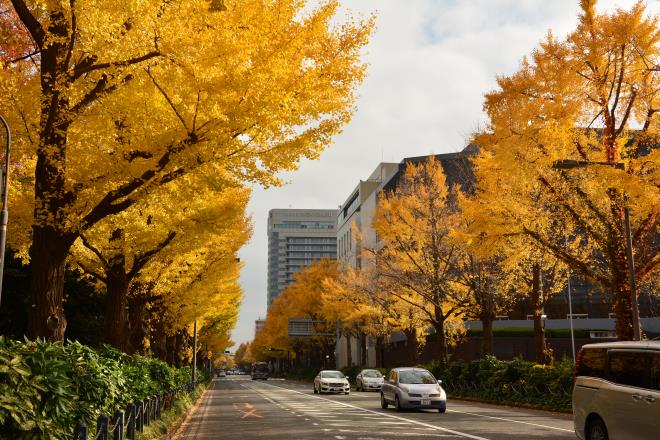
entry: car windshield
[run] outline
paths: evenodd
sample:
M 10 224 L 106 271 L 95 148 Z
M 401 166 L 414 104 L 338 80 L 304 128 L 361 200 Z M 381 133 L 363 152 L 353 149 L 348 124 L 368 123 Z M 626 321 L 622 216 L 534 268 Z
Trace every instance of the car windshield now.
M 256 365 L 254 368 L 255 371 L 258 372 L 268 372 L 268 366 L 266 365 Z
M 404 384 L 434 384 L 436 383 L 435 379 L 428 371 L 422 370 L 405 370 L 399 372 L 399 383 Z
M 342 373 L 338 371 L 325 371 L 327 372 L 322 372 L 321 375 L 322 378 L 332 378 L 343 379 L 344 377 L 343 373 Z
M 380 373 L 381 372 L 379 372 L 375 370 L 365 370 L 362 372 L 362 376 L 364 377 L 371 378 L 378 378 L 382 377 Z

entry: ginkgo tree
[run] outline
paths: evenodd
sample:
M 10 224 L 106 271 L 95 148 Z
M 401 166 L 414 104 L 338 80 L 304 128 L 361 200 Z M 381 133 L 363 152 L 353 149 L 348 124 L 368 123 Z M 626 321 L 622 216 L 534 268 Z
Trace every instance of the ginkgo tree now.
M 137 295 L 143 290 L 135 285 L 145 286 L 143 279 L 150 279 L 149 270 L 154 267 L 161 268 L 160 260 L 170 258 L 174 255 L 206 246 L 209 242 L 220 245 L 215 237 L 223 236 L 232 237 L 233 241 L 226 242 L 235 253 L 245 242 L 250 226 L 244 217 L 249 193 L 247 189 L 229 185 L 219 176 L 208 173 L 204 176 L 186 176 L 162 186 L 148 197 L 119 214 L 106 218 L 81 236 L 74 246 L 72 255 L 76 265 L 102 283 L 106 291 L 106 338 L 109 343 L 123 350 L 127 348 L 128 298 L 130 291 Z M 216 252 L 225 252 L 228 250 L 217 248 Z
M 424 322 L 435 330 L 440 360 L 446 364 L 448 360 L 448 346 L 452 336 L 458 333 L 461 326 L 459 319 L 462 309 L 469 304 L 469 290 L 460 279 L 461 246 L 452 239 L 453 227 L 461 222 L 458 207 L 457 188 L 448 188 L 441 163 L 432 156 L 420 164 L 407 163 L 404 174 L 396 189 L 381 196 L 372 225 L 381 242 L 376 248 L 371 249 L 379 276 L 383 277 L 392 287 L 387 290 L 399 300 L 419 310 L 424 317 Z
M 487 94 L 484 107 L 490 121 L 488 127 L 474 139 L 480 146 L 480 155 L 475 161 L 480 208 L 474 219 L 484 234 L 522 236 L 603 290 L 611 293 L 619 339 L 633 339 L 633 313 L 629 267 L 634 260 L 634 275 L 640 284 L 656 278 L 660 262 L 658 240 L 658 212 L 660 208 L 658 126 L 660 71 L 658 18 L 647 13 L 641 1 L 631 8 L 597 13 L 595 0 L 580 0 L 582 10 L 577 28 L 562 40 L 551 34 L 522 62 L 518 71 L 512 75 L 498 78 L 498 89 Z M 626 256 L 626 207 L 630 215 L 633 261 Z
M 29 230 L 32 276 L 28 336 L 62 341 L 66 324 L 62 308 L 62 291 L 65 262 L 73 242 L 105 218 L 124 211 L 159 186 L 195 172 L 208 163 L 218 164 L 235 177 L 267 185 L 278 184 L 275 172 L 295 169 L 301 158 L 316 158 L 349 119 L 353 110 L 355 86 L 362 80 L 366 69 L 359 57 L 373 26 L 372 18 L 335 21 L 339 1 L 331 0 L 313 9 L 297 0 L 205 0 L 156 2 L 104 0 L 45 1 L 41 0 L 10 0 L 19 24 L 29 32 L 32 43 L 22 58 L 4 65 L 0 76 L 1 110 L 15 129 L 18 166 L 13 173 L 13 184 L 25 187 L 15 192 L 32 200 L 31 209 L 14 217 L 26 219 L 19 224 Z
M 327 304 L 325 293 L 328 279 L 334 279 L 337 275 L 338 266 L 336 261 L 321 259 L 302 269 L 294 275 L 294 282 L 287 287 L 275 300 L 268 311 L 264 328 L 256 335 L 251 345 L 251 350 L 256 359 L 261 360 L 272 358 L 282 358 L 293 353 L 296 358 L 304 355 L 316 358 L 316 362 L 320 365 L 333 354 L 335 346 L 335 323 L 333 315 L 336 311 L 333 304 Z M 319 334 L 300 338 L 288 336 L 288 323 L 290 318 L 307 318 L 313 321 L 314 331 Z
M 323 296 L 331 315 L 340 322 L 342 326 L 357 330 L 361 333 L 376 338 L 376 363 L 383 366 L 384 340 L 388 335 L 400 331 L 406 335 L 409 358 L 416 364 L 418 356 L 420 330 L 423 326 L 424 319 L 420 310 L 403 301 L 389 291 L 394 286 L 378 272 L 378 265 L 373 262 L 374 254 L 367 248 L 363 248 L 360 268 L 353 268 L 346 264 L 340 264 L 337 276 L 325 278 Z M 347 362 L 349 366 L 352 360 L 349 340 L 347 340 L 348 350 Z M 360 350 L 366 352 L 366 344 Z M 355 235 L 360 236 L 359 230 Z

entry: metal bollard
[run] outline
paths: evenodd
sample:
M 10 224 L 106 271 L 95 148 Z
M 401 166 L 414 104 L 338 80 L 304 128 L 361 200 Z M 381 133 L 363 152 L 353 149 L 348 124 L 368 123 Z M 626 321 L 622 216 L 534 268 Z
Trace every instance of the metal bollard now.
M 127 431 L 126 435 L 127 439 L 134 440 L 136 436 L 136 416 L 135 418 L 136 410 L 136 404 L 129 404 L 128 409 L 128 414 Z
M 135 414 L 138 414 L 137 419 L 137 426 L 138 432 L 142 433 L 144 430 L 144 415 L 145 417 L 144 410 L 144 403 L 145 402 L 141 401 L 136 404 L 137 408 L 137 413 Z
M 88 438 L 88 430 L 87 426 L 83 421 L 79 422 L 76 428 L 74 436 L 74 440 L 87 440 Z
M 113 440 L 123 440 L 124 438 L 125 419 L 125 415 L 124 411 L 116 411 L 113 420 Z
M 96 435 L 95 439 L 102 440 L 108 440 L 109 434 L 109 417 L 106 415 L 101 415 L 97 420 Z
M 149 426 L 150 422 L 150 401 L 147 397 L 143 400 L 144 410 L 144 422 L 145 426 Z

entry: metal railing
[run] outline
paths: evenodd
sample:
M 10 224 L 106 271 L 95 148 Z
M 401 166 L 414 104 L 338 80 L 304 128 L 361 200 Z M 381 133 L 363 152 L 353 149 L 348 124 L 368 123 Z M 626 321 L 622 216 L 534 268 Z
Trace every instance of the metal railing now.
M 99 416 L 96 422 L 95 434 L 90 437 L 91 432 L 83 420 L 76 425 L 73 440 L 122 440 L 126 439 L 135 440 L 138 432 L 144 432 L 144 427 L 150 425 L 151 422 L 161 418 L 161 412 L 170 408 L 178 396 L 185 392 L 191 392 L 195 387 L 192 382 L 179 387 L 171 389 L 162 394 L 153 396 L 140 401 L 129 404 L 125 410 L 117 410 L 112 417 L 105 414 Z
M 570 409 L 571 405 L 572 386 L 559 384 L 507 383 L 498 383 L 476 382 L 456 380 L 449 383 L 444 381 L 442 385 L 447 393 L 456 397 L 470 397 L 505 403 L 521 403 L 549 407 L 557 409 Z

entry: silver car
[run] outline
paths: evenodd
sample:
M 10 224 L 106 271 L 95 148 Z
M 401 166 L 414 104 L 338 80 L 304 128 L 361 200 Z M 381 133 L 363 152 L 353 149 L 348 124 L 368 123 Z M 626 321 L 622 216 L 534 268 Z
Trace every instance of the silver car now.
M 382 385 L 384 381 L 384 377 L 378 370 L 372 369 L 363 369 L 356 377 L 356 391 L 380 390 Z
M 331 370 L 321 370 L 314 380 L 314 393 L 319 393 L 319 394 L 331 392 L 338 392 L 346 394 L 350 394 L 350 386 L 347 378 L 341 371 Z
M 408 408 L 415 409 L 435 409 L 444 414 L 446 410 L 446 394 L 441 385 L 441 381 L 436 379 L 429 371 L 419 368 L 396 368 L 391 371 L 381 387 L 381 408 L 386 409 L 390 403 L 394 405 L 397 411 Z

